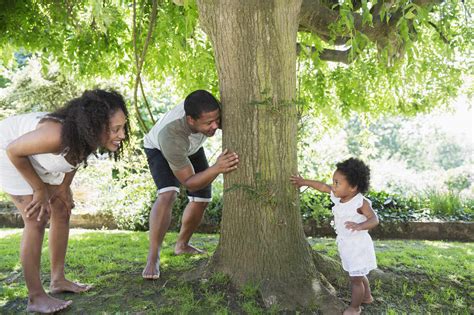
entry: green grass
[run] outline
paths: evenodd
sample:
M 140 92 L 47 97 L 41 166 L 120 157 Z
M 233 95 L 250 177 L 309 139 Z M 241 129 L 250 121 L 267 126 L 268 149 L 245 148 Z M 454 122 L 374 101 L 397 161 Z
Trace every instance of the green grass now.
M 472 207 L 473 203 L 472 200 L 463 200 L 459 195 L 459 194 L 452 191 L 444 192 L 431 191 L 427 193 L 428 203 L 430 210 L 432 216 L 436 217 L 447 218 L 455 216 L 461 218 L 465 215 L 467 220 L 470 214 L 472 216 L 473 209 Z
M 11 200 L 8 194 L 3 191 L 0 191 L 0 202 L 11 202 Z
M 229 278 L 223 274 L 215 274 L 209 279 L 186 282 L 180 277 L 184 272 L 193 268 L 208 257 L 174 256 L 172 252 L 177 233 L 168 233 L 162 253 L 162 277 L 157 281 L 143 281 L 141 277 L 148 245 L 146 232 L 71 230 L 66 269 L 68 278 L 95 285 L 93 290 L 82 295 L 60 294 L 61 298 L 74 300 L 73 306 L 65 313 L 109 314 L 117 313 L 174 314 L 233 314 L 237 313 L 258 314 L 278 313 L 278 307 L 266 311 L 262 306 L 257 287 L 247 285 L 240 292 L 231 286 Z M 375 241 L 378 266 L 390 276 L 382 281 L 377 280 L 371 283 L 375 300 L 373 304 L 365 307 L 365 314 L 436 314 L 440 313 L 471 314 L 473 302 L 474 247 L 472 243 L 429 241 L 383 241 Z M 0 229 L 0 313 L 13 314 L 25 311 L 27 294 L 19 261 L 20 229 Z M 333 238 L 309 238 L 313 248 L 335 258 L 339 255 Z M 197 234 L 193 238 L 193 244 L 207 250 L 211 255 L 217 245 L 218 235 Z M 45 286 L 49 285 L 49 260 L 46 240 L 43 247 L 42 272 Z M 350 292 L 348 287 L 340 290 L 339 295 L 346 304 L 350 301 Z

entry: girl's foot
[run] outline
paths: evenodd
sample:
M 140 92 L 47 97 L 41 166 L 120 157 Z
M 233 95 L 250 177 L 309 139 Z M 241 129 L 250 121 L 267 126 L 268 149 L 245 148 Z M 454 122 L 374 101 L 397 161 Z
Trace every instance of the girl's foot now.
M 38 297 L 30 298 L 28 299 L 28 303 L 26 311 L 28 312 L 49 313 L 54 313 L 64 309 L 71 305 L 73 301 L 66 301 L 55 298 L 45 294 Z
M 343 315 L 356 315 L 361 314 L 361 309 L 360 307 L 356 308 L 350 306 L 350 307 L 347 308 L 343 313 Z
M 76 283 L 65 279 L 63 280 L 51 282 L 50 287 L 50 293 L 54 294 L 63 292 L 67 292 L 78 293 L 85 292 L 91 289 L 93 287 L 92 286 L 79 283 Z
M 155 280 L 159 279 L 160 275 L 159 262 L 159 258 L 158 261 L 155 263 L 150 263 L 148 260 L 145 268 L 142 272 L 142 276 L 144 279 L 151 280 Z
M 361 302 L 364 304 L 371 304 L 374 300 L 372 296 L 368 296 L 370 297 L 365 297 L 363 301 Z
M 176 254 L 174 255 L 188 254 L 190 255 L 205 254 L 205 251 L 204 251 L 193 246 L 188 244 L 176 244 L 174 253 Z

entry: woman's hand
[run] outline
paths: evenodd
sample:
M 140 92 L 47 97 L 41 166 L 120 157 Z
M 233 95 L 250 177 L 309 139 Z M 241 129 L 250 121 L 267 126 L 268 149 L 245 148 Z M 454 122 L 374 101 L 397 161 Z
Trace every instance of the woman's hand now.
M 45 215 L 48 219 L 51 211 L 49 200 L 49 196 L 47 188 L 45 188 L 34 190 L 33 194 L 33 198 L 31 202 L 26 206 L 24 211 L 27 218 L 31 217 L 38 213 L 37 217 L 37 221 L 41 221 L 41 220 Z
M 72 189 L 71 191 L 70 186 L 58 186 L 54 191 L 50 198 L 49 197 L 49 202 L 51 203 L 56 199 L 58 199 L 64 206 L 68 212 L 69 215 L 71 215 L 71 211 L 75 206 L 73 198 Z

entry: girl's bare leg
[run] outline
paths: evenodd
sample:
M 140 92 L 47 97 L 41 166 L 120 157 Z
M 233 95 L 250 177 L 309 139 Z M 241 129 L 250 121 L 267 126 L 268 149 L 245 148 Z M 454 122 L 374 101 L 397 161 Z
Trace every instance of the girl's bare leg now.
M 79 293 L 89 290 L 91 286 L 73 282 L 66 279 L 64 267 L 69 235 L 70 209 L 67 209 L 65 204 L 59 199 L 57 198 L 52 200 L 51 205 L 50 225 L 49 234 L 49 244 L 51 267 L 51 274 L 50 293 L 68 292 Z M 52 195 L 55 188 L 55 186 L 48 185 L 49 194 Z
M 41 221 L 37 221 L 37 214 L 27 218 L 24 212 L 25 207 L 32 201 L 32 195 L 22 196 L 16 196 L 10 195 L 15 205 L 19 209 L 25 225 L 23 232 L 20 250 L 20 256 L 25 280 L 28 291 L 28 303 L 27 312 L 52 313 L 64 309 L 70 305 L 73 301 L 65 301 L 54 298 L 50 296 L 44 291 L 40 278 L 40 269 L 41 251 L 45 228 L 48 217 L 44 216 Z
M 352 276 L 350 277 L 351 281 L 351 303 L 349 307 L 343 312 L 343 315 L 347 315 L 360 314 L 361 310 L 360 306 L 365 295 L 365 290 L 363 282 L 364 277 L 356 276 Z
M 365 294 L 362 303 L 367 304 L 371 304 L 373 301 L 373 296 L 372 296 L 369 282 L 366 276 L 364 276 L 362 281 L 363 281 L 364 288 L 365 290 Z

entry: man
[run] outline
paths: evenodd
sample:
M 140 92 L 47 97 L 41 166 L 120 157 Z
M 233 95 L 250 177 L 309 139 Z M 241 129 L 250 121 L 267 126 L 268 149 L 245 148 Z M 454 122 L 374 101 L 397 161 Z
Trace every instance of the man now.
M 158 279 L 160 275 L 159 264 L 159 256 L 163 240 L 170 224 L 172 207 L 178 193 L 180 184 L 186 186 L 189 202 L 183 213 L 181 228 L 175 248 L 175 254 L 195 254 L 203 252 L 190 245 L 189 240 L 201 221 L 205 208 L 211 200 L 211 183 L 219 174 L 231 172 L 236 169 L 239 162 L 237 154 L 227 150 L 223 151 L 213 166 L 209 167 L 202 145 L 206 138 L 214 135 L 220 124 L 220 105 L 213 95 L 203 90 L 197 90 L 188 95 L 184 101 L 165 114 L 144 138 L 145 151 L 153 178 L 158 188 L 158 197 L 153 206 L 150 215 L 149 250 L 146 266 L 142 273 L 144 279 Z

